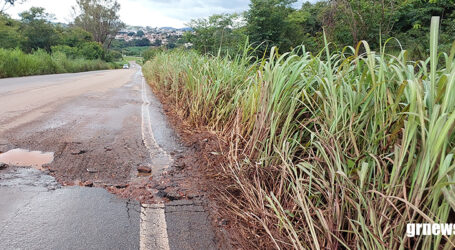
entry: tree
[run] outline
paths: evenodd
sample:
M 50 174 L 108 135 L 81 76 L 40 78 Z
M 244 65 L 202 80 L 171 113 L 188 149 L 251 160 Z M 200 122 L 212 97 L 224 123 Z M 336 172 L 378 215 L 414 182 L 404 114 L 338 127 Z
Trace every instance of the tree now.
M 322 1 L 314 4 L 307 2 L 302 5 L 301 9 L 293 11 L 289 14 L 285 20 L 285 25 L 284 30 L 280 39 L 280 50 L 290 50 L 300 45 L 304 45 L 306 50 L 316 53 L 322 49 L 324 44 L 322 39 L 323 25 L 321 21 L 320 15 L 327 7 L 327 2 Z
M 22 40 L 19 32 L 20 22 L 17 21 L 5 15 L 0 15 L 0 47 L 10 49 L 15 48 L 19 45 L 21 40 Z
M 429 29 L 432 16 L 441 16 L 440 34 L 439 41 L 441 51 L 449 52 L 455 37 L 455 0 L 434 0 L 430 1 L 418 0 L 410 0 L 404 2 L 400 5 L 395 13 L 396 23 L 392 34 L 399 39 L 405 47 L 406 49 L 410 50 L 413 59 L 422 58 L 429 56 L 429 37 L 430 31 Z
M 282 43 L 283 33 L 286 29 L 286 19 L 293 10 L 290 5 L 296 2 L 295 0 L 251 0 L 250 6 L 250 10 L 246 12 L 247 28 L 247 33 L 251 42 L 257 45 L 261 45 L 258 49 L 258 53 L 263 53 L 267 47 L 276 46 L 281 47 Z
M 22 47 L 24 51 L 29 52 L 40 48 L 44 49 L 49 52 L 51 51 L 51 47 L 55 45 L 59 42 L 59 38 L 53 25 L 50 21 L 53 19 L 53 16 L 45 12 L 44 8 L 38 7 L 33 7 L 28 11 L 20 13 L 21 21 L 20 29 L 19 30 L 23 37 Z
M 75 25 L 84 29 L 92 34 L 95 41 L 101 43 L 105 48 L 109 48 L 111 43 L 118 31 L 126 25 L 120 20 L 118 13 L 120 9 L 120 4 L 115 0 L 77 0 L 77 6 L 73 7 L 74 12 L 79 13 L 74 21 Z
M 96 42 L 87 42 L 80 45 L 78 51 L 78 55 L 79 55 L 86 59 L 92 60 L 97 59 L 101 59 L 103 56 L 104 51 L 100 44 Z
M 139 39 L 135 40 L 134 45 L 136 46 L 140 46 L 142 47 L 147 46 L 151 46 L 151 45 L 150 41 L 146 38 L 141 38 L 143 39 Z
M 84 43 L 93 41 L 93 37 L 92 34 L 78 27 L 71 27 L 67 28 L 63 28 L 61 32 L 61 40 L 62 44 L 67 45 L 71 47 L 76 47 L 80 46 Z
M 186 32 L 184 36 L 185 40 L 193 44 L 195 49 L 203 53 L 217 54 L 220 49 L 223 54 L 235 52 L 243 45 L 246 39 L 245 33 L 243 30 L 244 24 L 238 19 L 242 18 L 236 14 L 223 14 L 219 15 L 213 15 L 207 18 L 192 20 L 189 24 L 192 31 Z
M 354 45 L 363 40 L 367 40 L 373 46 L 378 47 L 380 34 L 387 39 L 390 35 L 395 23 L 394 13 L 400 1 L 396 0 L 330 0 L 330 6 L 325 14 L 324 24 L 326 28 L 327 34 L 331 40 L 335 40 L 341 45 Z
M 141 37 L 142 37 L 146 34 L 141 30 L 139 30 L 136 34 L 136 36 Z
M 160 47 L 162 45 L 162 41 L 160 39 L 156 39 L 151 45 L 151 46 Z

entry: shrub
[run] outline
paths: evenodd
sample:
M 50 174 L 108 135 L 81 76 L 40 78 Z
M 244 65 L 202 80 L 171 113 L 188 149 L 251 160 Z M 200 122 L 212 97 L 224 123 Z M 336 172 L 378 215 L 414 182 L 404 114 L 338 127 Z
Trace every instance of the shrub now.
M 104 52 L 104 60 L 108 62 L 113 62 L 117 61 L 122 60 L 122 54 L 120 52 L 112 50 L 108 50 Z
M 78 49 L 78 55 L 82 58 L 90 60 L 101 59 L 102 59 L 104 51 L 103 52 L 103 48 L 99 43 L 95 42 L 85 42 L 87 43 L 83 43 Z
M 143 52 L 142 55 L 144 59 L 145 62 L 150 60 L 154 58 L 157 54 L 163 51 L 164 50 L 160 47 L 156 48 L 150 48 Z
M 62 53 L 71 58 L 77 58 L 79 54 L 78 52 L 78 48 L 76 47 L 71 47 L 67 45 L 59 45 L 51 47 L 52 53 Z
M 70 58 L 80 58 L 89 60 L 102 59 L 104 54 L 104 51 L 102 47 L 99 43 L 95 42 L 84 42 L 86 43 L 81 43 L 79 47 L 71 47 L 67 45 L 61 45 L 53 46 L 52 48 L 52 53 L 61 52 L 65 54 Z

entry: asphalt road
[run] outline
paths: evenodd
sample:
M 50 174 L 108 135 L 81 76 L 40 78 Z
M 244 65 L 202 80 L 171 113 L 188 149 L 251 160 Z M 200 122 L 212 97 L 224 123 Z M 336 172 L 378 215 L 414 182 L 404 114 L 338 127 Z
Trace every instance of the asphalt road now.
M 137 175 L 136 167 L 145 163 L 153 168 L 152 172 L 155 176 L 166 170 L 173 161 L 171 152 L 181 149 L 178 140 L 169 126 L 158 102 L 143 79 L 139 66 L 135 65 L 131 69 L 5 79 L 0 79 L 0 153 L 18 148 L 52 153 L 55 157 L 49 167 L 58 180 L 44 172 L 30 167 L 10 166 L 0 171 L 0 249 L 216 249 L 216 242 L 202 200 L 176 201 L 164 204 L 141 204 L 137 201 L 121 199 L 102 188 L 95 187 L 63 186 L 59 183 L 78 183 L 90 181 L 96 186 L 117 185 L 136 181 Z

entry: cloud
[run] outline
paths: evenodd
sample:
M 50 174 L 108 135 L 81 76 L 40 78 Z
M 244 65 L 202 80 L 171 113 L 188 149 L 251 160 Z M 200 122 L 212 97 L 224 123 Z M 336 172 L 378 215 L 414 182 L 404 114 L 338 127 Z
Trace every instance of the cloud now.
M 24 11 L 28 10 L 32 7 L 41 7 L 45 8 L 47 12 L 55 15 L 57 21 L 64 22 L 69 22 L 73 19 L 72 16 L 72 11 L 71 6 L 76 5 L 76 0 L 28 0 L 22 4 L 17 4 L 6 11 L 14 18 L 18 18 L 18 14 Z
M 242 12 L 248 9 L 250 0 L 117 0 L 121 5 L 120 15 L 122 20 L 129 25 L 146 26 L 158 27 L 169 26 L 180 28 L 185 26 L 191 19 L 204 18 L 214 14 Z M 50 13 L 55 14 L 57 21 L 64 22 L 69 22 L 72 20 L 71 11 L 71 6 L 76 5 L 76 0 L 29 0 L 23 4 L 18 5 L 8 10 L 9 14 L 17 18 L 19 13 L 28 9 L 33 6 L 40 7 L 44 7 Z
M 241 12 L 247 9 L 249 4 L 249 0 L 233 0 L 229 1 L 217 0 L 136 0 L 132 1 L 124 0 L 120 0 L 123 9 L 122 13 L 127 23 L 140 23 L 139 17 L 144 17 L 148 16 L 149 18 L 154 20 L 155 26 L 158 26 L 165 21 L 171 21 L 181 27 L 192 19 L 207 17 L 216 13 L 226 13 Z M 139 12 L 137 16 L 135 17 L 129 14 L 135 10 Z M 149 14 L 144 13 L 140 16 L 140 12 L 146 12 Z M 142 8 L 142 11 L 137 9 Z

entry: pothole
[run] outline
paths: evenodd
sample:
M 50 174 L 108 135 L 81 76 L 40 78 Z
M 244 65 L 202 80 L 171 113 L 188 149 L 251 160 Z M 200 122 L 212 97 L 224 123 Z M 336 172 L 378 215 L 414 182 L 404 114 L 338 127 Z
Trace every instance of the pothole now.
M 54 158 L 54 152 L 49 152 L 33 151 L 17 148 L 19 149 L 13 149 L 6 152 L 0 154 L 0 163 L 17 166 L 24 167 L 31 167 L 40 170 L 44 170 L 42 166 L 48 164 L 52 162 Z

